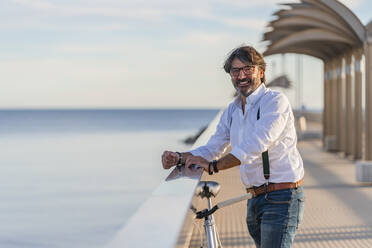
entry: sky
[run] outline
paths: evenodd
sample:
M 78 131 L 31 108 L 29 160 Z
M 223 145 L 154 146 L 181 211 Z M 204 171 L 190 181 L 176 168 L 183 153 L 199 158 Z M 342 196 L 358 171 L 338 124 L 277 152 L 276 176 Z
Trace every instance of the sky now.
M 0 0 L 0 109 L 27 108 L 220 108 L 225 106 L 232 100 L 233 90 L 229 76 L 221 69 L 227 54 L 234 48 L 242 44 L 254 45 L 261 53 L 265 50 L 266 44 L 261 42 L 263 34 L 267 29 L 266 25 L 275 18 L 271 15 L 281 7 L 277 4 L 293 0 L 202 0 L 198 1 L 180 0 Z M 322 87 L 322 62 L 303 55 L 303 95 L 302 104 L 311 109 L 321 109 L 323 104 Z M 295 95 L 298 79 L 295 55 L 277 55 L 266 58 L 267 66 L 266 77 L 268 81 L 286 71 L 293 84 L 293 90 L 284 90 L 295 108 L 299 104 Z M 344 0 L 343 3 L 347 6 L 366 24 L 372 19 L 372 0 Z

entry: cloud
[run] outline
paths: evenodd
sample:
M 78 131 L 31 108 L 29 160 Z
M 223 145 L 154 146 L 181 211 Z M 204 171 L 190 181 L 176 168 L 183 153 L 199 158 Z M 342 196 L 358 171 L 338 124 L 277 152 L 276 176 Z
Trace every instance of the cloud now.
M 177 43 L 179 43 L 184 44 L 188 46 L 191 45 L 200 47 L 209 46 L 220 46 L 224 43 L 226 43 L 230 41 L 232 36 L 227 33 L 225 33 L 219 32 L 221 33 L 214 32 L 216 33 L 210 32 L 192 32 L 186 34 L 178 39 Z
M 48 1 L 38 0 L 14 0 L 12 1 L 18 4 L 27 6 L 31 7 L 35 9 L 39 9 L 46 10 L 56 9 L 56 5 L 55 5 Z
M 341 2 L 346 6 L 349 8 L 356 8 L 362 5 L 365 1 L 366 0 L 340 0 L 340 2 Z
M 298 0 L 263 0 L 257 1 L 237 0 L 232 1 L 228 0 L 215 0 L 218 2 L 227 4 L 231 6 L 248 7 L 258 8 L 260 7 L 273 8 L 277 5 L 284 3 L 295 3 L 300 1 Z M 350 8 L 356 8 L 360 6 L 367 1 L 365 0 L 338 0 Z
M 129 30 L 137 31 L 141 28 L 145 29 L 164 28 L 172 28 L 186 20 L 190 23 L 184 26 L 198 25 L 193 23 L 209 23 L 219 28 L 226 27 L 246 28 L 253 31 L 262 30 L 265 23 L 264 19 L 257 19 L 236 14 L 242 11 L 241 7 L 245 7 L 251 11 L 255 8 L 265 4 L 278 2 L 278 0 L 269 0 L 253 1 L 239 0 L 230 2 L 226 0 L 209 0 L 203 1 L 197 4 L 193 4 L 186 0 L 159 0 L 155 1 L 139 0 L 134 1 L 132 0 L 93 0 L 89 1 L 85 0 L 68 1 L 36 0 L 11 0 L 18 6 L 12 10 L 23 14 L 17 17 L 10 14 L 0 18 L 0 23 L 8 23 L 6 24 L 0 24 L 0 29 L 9 29 L 13 28 L 24 29 L 46 29 L 65 30 L 106 31 Z M 224 8 L 226 4 L 226 11 L 218 12 L 221 6 Z M 216 2 L 222 3 L 222 5 L 217 7 Z
M 197 88 L 201 95 L 213 89 L 215 98 L 227 97 L 232 87 L 221 67 L 227 53 L 236 46 L 243 43 L 257 45 L 261 33 L 266 23 L 265 18 L 269 19 L 269 9 L 280 1 L 274 0 L 251 1 L 247 0 L 205 0 L 197 3 L 186 0 L 78 0 L 71 1 L 49 0 L 9 0 L 0 3 L 0 29 L 8 27 L 2 40 L 3 50 L 8 55 L 0 60 L 3 89 L 0 93 L 2 98 L 9 96 L 7 102 L 15 106 L 20 103 L 45 105 L 62 104 L 89 105 L 100 104 L 92 97 L 86 96 L 96 91 L 98 99 L 105 92 L 107 98 L 116 99 L 116 105 L 137 105 L 141 95 L 149 96 L 143 104 L 154 105 L 159 104 L 160 99 L 167 99 L 168 95 L 177 96 L 176 103 L 187 107 L 191 98 L 180 95 L 194 94 L 191 90 Z M 197 105 L 216 104 L 200 96 L 200 100 L 192 98 Z M 67 101 L 65 96 L 75 97 L 74 102 Z M 20 95 L 19 101 L 13 100 L 10 96 Z M 120 32 L 93 32 L 101 30 Z M 164 107 L 174 103 L 166 101 Z M 42 100 L 47 95 L 48 99 Z
M 68 43 L 63 43 L 55 46 L 54 45 L 53 50 L 58 53 L 65 54 L 69 53 L 70 54 L 108 54 L 112 53 L 119 54 L 123 54 L 130 51 L 128 45 L 120 44 L 90 44 Z
M 82 17 L 91 16 L 112 17 L 116 17 L 133 19 L 154 21 L 163 19 L 163 10 L 156 8 L 152 8 L 144 6 L 133 6 L 125 2 L 120 3 L 118 0 L 115 4 L 108 4 L 104 2 L 98 2 L 95 4 L 85 4 L 81 1 L 77 1 L 72 4 L 68 3 L 59 2 L 58 4 L 45 0 L 13 0 L 13 2 L 22 6 L 38 12 L 43 15 L 47 16 Z
M 278 4 L 283 3 L 297 2 L 299 1 L 293 0 L 263 0 L 257 1 L 237 0 L 231 1 L 229 0 L 217 0 L 217 2 L 226 4 L 232 6 L 256 8 L 262 7 L 271 8 Z
M 91 16 L 100 17 L 110 17 L 134 20 L 153 21 L 164 21 L 176 17 L 181 17 L 207 19 L 212 19 L 216 20 L 225 16 L 229 16 L 228 11 L 224 16 L 218 15 L 213 12 L 215 5 L 215 1 L 209 0 L 201 2 L 196 5 L 186 0 L 168 0 L 146 1 L 142 0 L 132 1 L 121 1 L 117 0 L 101 1 L 100 0 L 90 1 L 80 0 L 73 3 L 55 2 L 48 0 L 12 0 L 17 4 L 30 9 L 36 11 L 40 14 L 48 16 L 82 17 Z M 243 6 L 247 7 L 258 6 L 264 6 L 268 3 L 275 3 L 279 0 L 262 0 L 257 3 L 244 0 L 233 1 L 219 0 L 220 2 L 225 3 L 233 8 Z
M 10 84 L 17 83 L 30 88 L 36 87 L 31 82 L 35 83 L 37 80 L 37 85 L 44 85 L 42 86 L 53 85 L 66 86 L 70 84 L 73 85 L 78 82 L 80 84 L 96 84 L 103 83 L 106 81 L 113 81 L 120 80 L 123 76 L 129 72 L 123 61 L 98 59 L 73 59 L 52 58 L 48 59 L 32 59 L 0 61 L 0 65 L 2 69 L 3 84 Z
M 209 15 L 209 9 L 212 3 L 207 1 L 205 4 L 199 3 L 198 5 L 192 4 L 186 0 L 168 0 L 146 1 L 142 0 L 132 1 L 125 1 L 114 0 L 102 1 L 98 0 L 94 1 L 86 1 L 82 0 L 71 3 L 58 2 L 58 3 L 47 0 L 11 0 L 15 3 L 26 8 L 36 11 L 44 15 L 53 16 L 64 16 L 69 17 L 73 16 L 80 17 L 92 16 L 99 17 L 108 17 L 125 18 L 134 20 L 155 21 L 163 21 L 169 17 L 179 16 L 206 17 Z
M 262 31 L 266 24 L 267 24 L 267 20 L 254 18 L 223 18 L 222 21 L 225 24 L 233 27 L 242 28 L 246 28 L 252 30 L 257 30 Z

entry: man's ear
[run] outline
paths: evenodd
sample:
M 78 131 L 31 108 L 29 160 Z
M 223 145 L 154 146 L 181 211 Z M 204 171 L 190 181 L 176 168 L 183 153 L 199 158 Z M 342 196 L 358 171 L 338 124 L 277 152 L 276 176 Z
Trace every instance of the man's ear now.
M 262 78 L 264 74 L 264 71 L 262 70 L 260 70 L 260 78 Z

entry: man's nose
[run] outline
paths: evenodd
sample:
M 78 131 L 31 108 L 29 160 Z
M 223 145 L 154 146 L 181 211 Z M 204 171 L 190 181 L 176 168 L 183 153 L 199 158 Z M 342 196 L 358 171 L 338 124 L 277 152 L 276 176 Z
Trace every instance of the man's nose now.
M 247 75 L 244 73 L 242 69 L 239 70 L 238 79 L 242 79 L 246 78 Z

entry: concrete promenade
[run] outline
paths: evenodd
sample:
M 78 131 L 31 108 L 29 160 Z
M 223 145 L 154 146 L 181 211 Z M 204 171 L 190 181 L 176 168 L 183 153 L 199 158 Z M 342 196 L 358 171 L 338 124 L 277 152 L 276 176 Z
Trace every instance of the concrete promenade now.
M 303 158 L 305 167 L 304 189 L 305 193 L 305 212 L 303 222 L 296 235 L 294 247 L 372 247 L 372 184 L 363 184 L 356 182 L 354 162 L 344 158 L 339 154 L 323 152 L 320 139 L 304 139 L 297 144 Z M 246 211 L 246 202 L 242 202 L 219 210 L 214 214 L 223 247 L 255 247 L 253 242 L 248 233 L 245 221 Z M 221 185 L 221 190 L 214 202 L 215 203 L 246 193 L 241 183 L 238 168 L 233 168 L 212 176 L 204 175 L 202 180 L 209 180 L 218 181 Z M 194 229 L 190 247 L 200 247 L 200 238 L 197 228 Z M 202 221 L 196 221 L 203 232 Z

